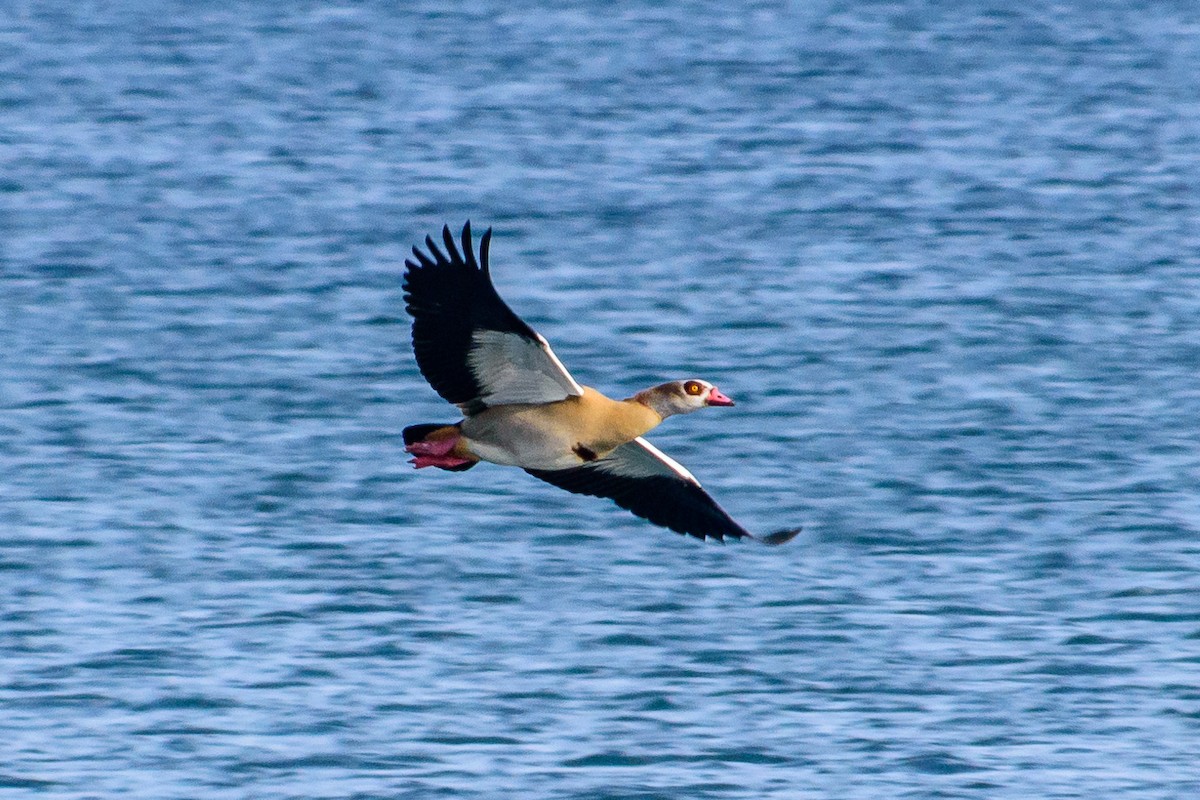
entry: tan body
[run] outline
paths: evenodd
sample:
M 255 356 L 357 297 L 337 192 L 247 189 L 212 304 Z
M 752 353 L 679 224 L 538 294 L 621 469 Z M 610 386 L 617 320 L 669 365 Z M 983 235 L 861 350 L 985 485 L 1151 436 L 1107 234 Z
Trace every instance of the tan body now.
M 546 470 L 571 468 L 596 459 L 656 427 L 662 420 L 658 413 L 636 399 L 614 400 L 589 387 L 584 387 L 584 395 L 546 404 L 513 404 L 489 408 L 464 420 L 459 428 L 462 438 L 455 450 L 455 455 L 483 460 L 498 464 Z

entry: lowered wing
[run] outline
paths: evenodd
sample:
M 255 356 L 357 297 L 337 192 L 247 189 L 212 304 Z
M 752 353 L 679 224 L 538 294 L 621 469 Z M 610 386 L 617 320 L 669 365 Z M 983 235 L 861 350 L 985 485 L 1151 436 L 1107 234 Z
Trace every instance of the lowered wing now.
M 688 470 L 639 436 L 598 460 L 564 470 L 525 470 L 532 475 L 567 491 L 612 499 L 620 506 L 658 525 L 699 538 L 711 537 L 722 541 L 725 537 L 757 539 L 767 544 L 781 544 L 796 536 L 800 528 L 782 530 L 762 538 L 753 536 L 716 503 Z

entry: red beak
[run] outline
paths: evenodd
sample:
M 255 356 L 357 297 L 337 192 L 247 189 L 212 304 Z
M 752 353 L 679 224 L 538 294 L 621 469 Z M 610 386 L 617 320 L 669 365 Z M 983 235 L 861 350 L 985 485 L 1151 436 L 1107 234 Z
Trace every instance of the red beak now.
M 706 398 L 706 405 L 711 406 L 731 406 L 735 405 L 734 401 L 722 393 L 714 386 Z

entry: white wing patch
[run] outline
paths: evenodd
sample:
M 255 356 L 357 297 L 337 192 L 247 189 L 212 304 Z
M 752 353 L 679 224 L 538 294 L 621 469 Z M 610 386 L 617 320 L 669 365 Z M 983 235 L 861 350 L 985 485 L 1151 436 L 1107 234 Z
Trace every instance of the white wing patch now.
M 641 437 L 637 437 L 631 442 L 616 449 L 608 456 L 594 463 L 598 467 L 630 478 L 642 478 L 665 476 L 681 479 L 699 486 L 699 482 L 690 471 Z
M 483 329 L 472 334 L 472 346 L 468 355 L 468 366 L 483 390 L 480 400 L 488 406 L 515 404 L 539 404 L 560 401 L 569 396 L 581 396 L 584 390 L 573 378 L 553 352 L 544 338 L 538 335 L 536 343 L 519 334 Z
M 582 396 L 584 392 L 583 387 L 576 382 L 556 355 L 551 348 L 547 340 L 539 334 L 535 333 L 541 349 L 550 360 L 556 369 L 559 376 L 564 379 L 571 390 L 569 393 L 575 396 Z

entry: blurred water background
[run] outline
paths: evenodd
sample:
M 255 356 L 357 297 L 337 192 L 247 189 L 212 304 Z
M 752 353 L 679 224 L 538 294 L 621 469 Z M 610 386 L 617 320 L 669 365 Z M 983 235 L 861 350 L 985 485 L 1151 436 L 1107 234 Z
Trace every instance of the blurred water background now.
M 1195 798 L 1200 792 L 1200 336 L 1200 7 L 1192 2 L 640 2 L 509 2 L 462 3 L 5 2 L 0 26 L 0 796 L 70 798 L 1060 798 Z M 565 494 L 515 471 L 486 465 L 461 475 L 408 468 L 398 433 L 409 422 L 455 419 L 415 370 L 401 298 L 402 259 L 413 242 L 466 219 L 496 229 L 492 262 L 502 294 L 546 336 L 579 380 L 620 397 L 665 378 L 703 376 L 737 399 L 738 406 L 671 420 L 651 440 L 689 466 L 736 517 L 758 532 L 802 522 L 803 535 L 786 548 L 704 544 L 660 530 L 602 501 Z

